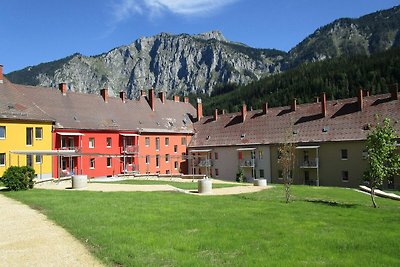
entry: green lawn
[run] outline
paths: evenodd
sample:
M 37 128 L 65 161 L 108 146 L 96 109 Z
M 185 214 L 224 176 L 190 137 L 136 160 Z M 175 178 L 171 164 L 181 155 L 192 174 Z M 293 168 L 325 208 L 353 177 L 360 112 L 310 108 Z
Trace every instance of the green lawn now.
M 399 241 L 400 243 L 400 202 L 378 198 L 379 209 L 373 209 L 368 195 L 361 194 L 349 189 L 299 186 L 293 186 L 295 201 L 289 204 L 284 203 L 284 195 L 282 186 L 277 187 L 257 193 L 232 196 L 200 196 L 166 192 L 128 192 L 108 193 L 102 192 L 34 190 L 22 192 L 4 192 L 5 195 L 31 205 L 65 228 L 89 247 L 94 254 L 105 263 L 111 266 L 365 266 L 400 266 Z
M 180 189 L 189 190 L 197 190 L 198 186 L 197 182 L 182 182 L 168 181 L 146 180 L 121 180 L 123 181 L 118 181 L 112 182 L 110 183 L 124 184 L 145 185 L 170 185 Z M 217 188 L 230 187 L 247 185 L 249 184 L 237 183 L 228 184 L 226 183 L 213 183 L 212 186 L 213 188 Z

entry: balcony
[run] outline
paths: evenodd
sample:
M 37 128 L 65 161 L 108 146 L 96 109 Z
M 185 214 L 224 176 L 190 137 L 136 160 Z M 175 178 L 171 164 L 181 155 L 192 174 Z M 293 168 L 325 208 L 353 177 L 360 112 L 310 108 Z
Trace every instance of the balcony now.
M 240 164 L 240 167 L 249 167 L 254 168 L 256 166 L 255 161 L 255 159 L 249 159 L 245 160 L 241 160 L 239 164 Z
M 304 169 L 309 168 L 318 168 L 319 166 L 319 159 L 317 158 L 313 159 L 311 159 L 304 161 L 299 162 L 299 167 Z
M 122 148 L 122 152 L 126 154 L 137 154 L 138 152 L 138 146 L 136 145 L 128 145 Z

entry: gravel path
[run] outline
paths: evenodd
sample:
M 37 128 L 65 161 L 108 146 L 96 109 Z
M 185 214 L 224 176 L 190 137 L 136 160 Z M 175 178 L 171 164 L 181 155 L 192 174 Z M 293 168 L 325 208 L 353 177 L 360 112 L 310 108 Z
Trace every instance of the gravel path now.
M 60 190 L 83 190 L 92 191 L 115 192 L 129 191 L 134 192 L 153 192 L 157 191 L 172 192 L 178 192 L 191 194 L 196 195 L 202 195 L 206 196 L 217 195 L 228 195 L 259 192 L 260 191 L 271 188 L 271 186 L 263 187 L 248 185 L 240 185 L 231 187 L 217 188 L 212 189 L 212 192 L 208 194 L 198 194 L 196 190 L 185 190 L 179 189 L 170 185 L 139 185 L 125 184 L 103 183 L 88 183 L 88 186 L 86 188 L 78 189 L 71 189 L 71 181 L 63 181 L 59 183 L 49 182 L 35 185 L 35 188 L 47 189 Z
M 94 258 L 84 246 L 77 240 L 70 235 L 67 231 L 51 222 L 43 215 L 27 206 L 0 194 L 0 266 L 84 266 L 102 266 L 100 262 Z

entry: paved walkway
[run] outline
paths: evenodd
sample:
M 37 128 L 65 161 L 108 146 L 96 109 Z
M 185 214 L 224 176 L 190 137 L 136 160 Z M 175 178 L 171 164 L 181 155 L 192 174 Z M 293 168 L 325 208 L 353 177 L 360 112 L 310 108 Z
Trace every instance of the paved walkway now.
M 213 188 L 212 193 L 206 194 L 198 194 L 196 190 L 183 190 L 166 184 L 164 185 L 141 185 L 125 184 L 103 183 L 88 183 L 87 187 L 80 189 L 72 189 L 75 190 L 100 191 L 107 192 L 120 192 L 124 191 L 137 192 L 153 192 L 157 191 L 172 192 L 178 192 L 191 194 L 198 195 L 208 196 L 213 195 L 228 195 L 259 192 L 260 191 L 271 188 L 271 186 L 263 187 L 248 185 L 244 186 L 240 185 L 231 187 L 217 188 Z M 58 183 L 54 182 L 48 182 L 40 184 L 36 184 L 35 187 L 36 188 L 58 190 L 71 190 L 71 181 L 63 181 Z
M 27 206 L 6 197 L 0 194 L 0 266 L 84 266 L 102 266 L 99 261 L 94 258 L 83 245 L 62 228 L 50 221 L 43 215 Z

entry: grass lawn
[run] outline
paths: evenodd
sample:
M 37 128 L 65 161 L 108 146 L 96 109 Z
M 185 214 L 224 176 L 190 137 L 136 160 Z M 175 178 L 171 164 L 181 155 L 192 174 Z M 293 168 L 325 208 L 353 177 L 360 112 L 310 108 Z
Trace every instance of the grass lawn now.
M 400 202 L 378 198 L 379 209 L 372 209 L 369 195 L 361 194 L 349 189 L 299 186 L 293 186 L 294 202 L 289 204 L 284 203 L 284 194 L 281 185 L 275 188 L 252 194 L 229 196 L 196 196 L 176 193 L 158 192 L 121 192 L 115 193 L 76 191 L 36 190 L 21 192 L 4 192 L 3 194 L 28 204 L 42 212 L 86 244 L 97 257 L 110 266 L 339 266 L 400 266 L 399 248 L 400 244 Z
M 186 190 L 197 190 L 198 186 L 197 182 L 185 182 L 167 181 L 147 180 L 125 180 L 121 181 L 116 181 L 111 183 L 124 184 L 145 185 L 170 185 L 175 187 L 178 188 Z M 247 185 L 249 184 L 235 183 L 237 184 L 213 183 L 212 186 L 213 188 L 217 188 L 230 187 Z

